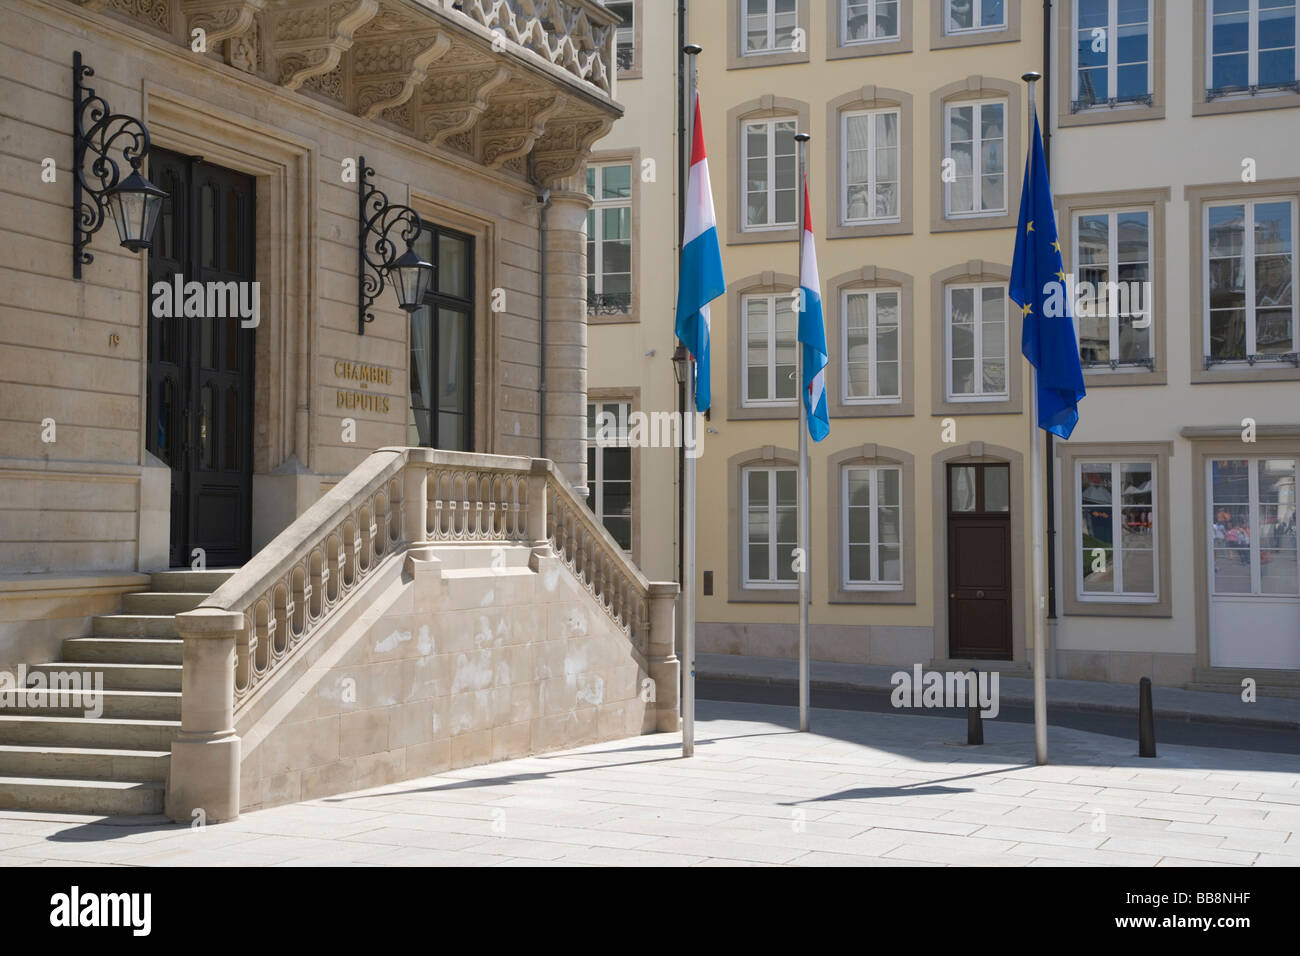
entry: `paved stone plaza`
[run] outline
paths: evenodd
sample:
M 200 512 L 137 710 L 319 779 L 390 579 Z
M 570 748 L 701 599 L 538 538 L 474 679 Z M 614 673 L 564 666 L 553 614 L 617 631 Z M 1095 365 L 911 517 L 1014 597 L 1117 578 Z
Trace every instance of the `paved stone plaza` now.
M 783 865 L 1300 865 L 1300 757 L 1167 745 L 1156 759 L 1140 760 L 1131 741 L 1053 727 L 1050 767 L 1032 767 L 1032 725 L 986 723 L 986 746 L 966 748 L 964 722 L 941 718 L 813 710 L 813 734 L 794 733 L 792 708 L 701 701 L 696 757 L 683 761 L 676 735 L 648 736 L 460 770 L 356 793 L 248 814 L 233 823 L 193 830 L 157 820 L 99 822 L 96 818 L 26 813 L 0 813 L 0 865 Z

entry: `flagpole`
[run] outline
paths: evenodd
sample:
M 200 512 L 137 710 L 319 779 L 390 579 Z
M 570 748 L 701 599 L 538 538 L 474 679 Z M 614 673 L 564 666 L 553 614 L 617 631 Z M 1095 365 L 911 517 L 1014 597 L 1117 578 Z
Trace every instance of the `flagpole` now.
M 799 393 L 799 439 L 798 443 L 799 459 L 797 491 L 797 546 L 800 559 L 798 575 L 799 602 L 798 643 L 799 731 L 806 732 L 809 728 L 809 703 L 810 697 L 809 670 L 808 619 L 810 587 L 809 528 L 809 491 L 808 416 L 804 396 Z M 811 135 L 800 131 L 794 137 L 798 145 L 798 180 L 801 192 L 797 195 L 799 251 L 798 274 L 801 287 L 803 281 L 805 219 L 806 163 L 806 145 Z M 803 392 L 803 346 L 798 340 L 797 330 L 800 319 L 796 314 L 797 393 Z M 800 287 L 798 302 L 802 305 L 804 293 Z
M 1045 647 L 1046 639 L 1046 610 L 1044 556 L 1045 503 L 1042 440 L 1039 434 L 1037 370 L 1031 372 L 1031 405 L 1030 428 L 1031 433 L 1032 563 L 1032 603 L 1034 644 L 1033 655 L 1033 680 L 1036 765 L 1048 764 L 1046 701 Z M 1036 83 L 1043 75 L 1032 70 L 1021 75 L 1028 86 L 1028 156 L 1033 156 L 1036 110 Z M 1027 188 L 1031 188 L 1034 163 L 1027 162 Z
M 684 456 L 682 586 L 681 594 L 683 667 L 682 674 L 682 757 L 693 757 L 695 746 L 695 643 L 696 459 L 690 451 L 696 448 L 695 437 L 696 415 L 696 358 L 687 349 L 686 398 L 682 421 L 683 447 L 689 451 Z M 696 58 L 703 48 L 695 44 L 686 44 L 683 49 L 688 59 L 686 140 L 680 145 L 687 158 L 685 167 L 689 172 L 691 151 L 695 133 Z M 679 188 L 686 189 L 688 184 L 682 183 Z

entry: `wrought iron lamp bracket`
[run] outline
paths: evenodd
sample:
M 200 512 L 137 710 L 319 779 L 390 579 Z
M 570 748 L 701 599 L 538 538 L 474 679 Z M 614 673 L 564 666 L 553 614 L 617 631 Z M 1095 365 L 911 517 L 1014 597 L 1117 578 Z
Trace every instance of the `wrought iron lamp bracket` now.
M 109 104 L 84 82 L 94 75 L 94 70 L 83 63 L 81 51 L 73 51 L 73 277 L 81 279 L 83 265 L 91 263 L 94 257 L 85 248 L 105 221 L 105 195 L 130 174 L 123 172 L 123 164 L 129 164 L 130 171 L 139 172 L 151 146 L 147 128 L 141 121 L 127 114 L 113 113 Z
M 371 307 L 385 289 L 392 265 L 399 253 L 398 239 L 402 240 L 409 249 L 424 229 L 421 217 L 409 206 L 389 203 L 387 195 L 370 181 L 376 171 L 367 165 L 364 156 L 359 156 L 357 166 L 359 228 L 359 254 L 358 291 L 359 295 L 358 334 L 364 335 L 366 324 L 375 320 Z

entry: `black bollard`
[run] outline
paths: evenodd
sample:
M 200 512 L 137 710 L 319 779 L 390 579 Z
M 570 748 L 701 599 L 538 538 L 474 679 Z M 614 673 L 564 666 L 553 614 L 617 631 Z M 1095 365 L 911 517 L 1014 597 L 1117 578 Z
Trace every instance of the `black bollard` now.
M 973 679 L 968 698 L 968 745 L 982 745 L 984 741 L 978 691 L 978 670 L 972 670 Z
M 1150 678 L 1144 677 L 1140 679 L 1139 728 L 1139 757 L 1157 757 L 1154 721 L 1152 698 L 1152 684 Z

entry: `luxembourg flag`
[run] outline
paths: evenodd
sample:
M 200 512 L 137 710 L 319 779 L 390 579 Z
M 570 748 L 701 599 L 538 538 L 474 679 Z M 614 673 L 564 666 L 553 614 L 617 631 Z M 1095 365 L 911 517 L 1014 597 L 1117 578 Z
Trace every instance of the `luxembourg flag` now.
M 818 443 L 829 434 L 829 418 L 825 392 L 825 367 L 828 361 L 828 356 L 820 293 L 820 283 L 811 218 L 806 176 L 804 182 L 804 225 L 802 237 L 800 291 L 801 310 L 799 315 L 797 339 L 802 345 L 802 382 L 810 436 Z
M 697 93 L 694 106 L 694 131 L 687 191 L 678 299 L 676 309 L 675 334 L 694 358 L 696 367 L 696 405 L 699 412 L 708 411 L 711 402 L 709 302 L 724 293 L 726 288 L 706 157 L 701 118 L 700 101 Z

